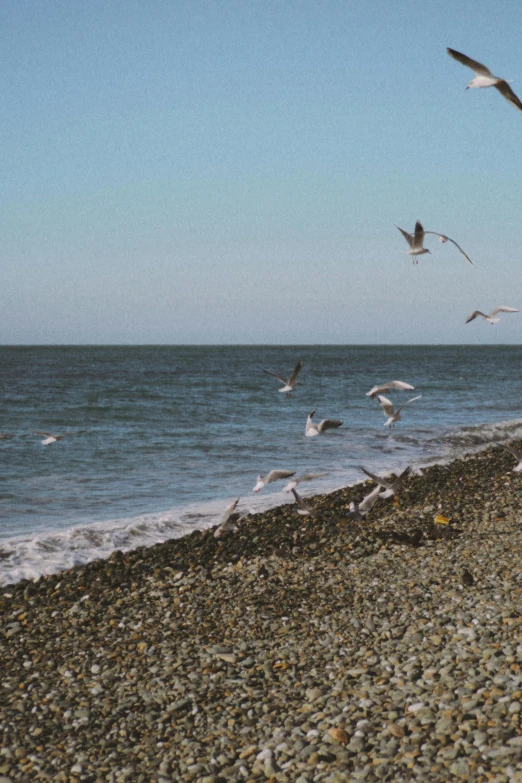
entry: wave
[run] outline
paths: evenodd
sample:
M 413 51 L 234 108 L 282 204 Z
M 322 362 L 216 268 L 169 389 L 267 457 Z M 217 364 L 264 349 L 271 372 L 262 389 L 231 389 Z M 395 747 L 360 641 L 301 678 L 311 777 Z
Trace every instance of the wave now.
M 458 450 L 465 450 L 470 448 L 484 446 L 500 441 L 515 439 L 522 439 L 522 419 L 516 419 L 514 420 L 497 422 L 478 425 L 472 425 L 463 427 L 455 431 L 447 432 L 441 435 L 428 439 L 428 443 L 439 443 L 446 444 Z

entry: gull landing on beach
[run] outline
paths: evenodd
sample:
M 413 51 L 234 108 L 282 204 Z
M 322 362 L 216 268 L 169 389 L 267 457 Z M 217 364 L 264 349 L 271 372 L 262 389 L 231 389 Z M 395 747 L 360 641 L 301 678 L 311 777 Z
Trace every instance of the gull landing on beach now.
M 492 325 L 494 325 L 499 322 L 500 319 L 495 317 L 498 313 L 503 312 L 509 313 L 510 312 L 519 312 L 519 309 L 506 306 L 501 306 L 496 308 L 489 314 L 484 314 L 483 312 L 476 310 L 471 313 L 466 320 L 466 324 L 470 322 L 479 316 Z
M 381 385 L 376 385 L 365 395 L 373 399 L 378 395 L 382 393 L 389 393 L 391 389 L 402 390 L 414 390 L 414 386 L 411 385 L 404 382 L 395 380 Z
M 53 434 L 46 432 L 33 430 L 31 433 L 45 436 L 45 439 L 40 442 L 44 445 L 50 445 L 53 443 L 60 441 L 65 437 L 68 437 L 72 435 L 76 435 L 81 434 L 87 432 L 87 430 L 82 430 L 73 432 L 58 434 Z
M 236 498 L 232 503 L 228 505 L 221 521 L 214 533 L 214 538 L 221 538 L 225 533 L 234 532 L 236 528 L 234 523 L 238 521 L 240 517 L 240 513 L 235 511 L 240 498 Z
M 314 518 L 318 518 L 320 515 L 319 511 L 304 500 L 294 488 L 291 490 L 298 505 L 297 513 L 302 516 L 308 516 Z
M 287 396 L 294 390 L 297 383 L 297 378 L 302 369 L 303 363 L 302 361 L 299 361 L 296 366 L 292 374 L 288 380 L 286 380 L 279 375 L 269 370 L 263 369 L 264 372 L 274 377 L 283 383 L 283 387 L 279 389 L 279 392 L 288 394 Z
M 257 492 L 264 486 L 275 481 L 284 479 L 295 475 L 295 471 L 279 470 L 273 470 L 264 476 L 259 475 L 257 479 L 257 483 L 253 489 L 254 492 Z
M 380 405 L 383 409 L 384 415 L 389 417 L 383 426 L 393 427 L 393 424 L 402 419 L 401 418 L 401 412 L 404 407 L 414 401 L 422 397 L 422 395 L 419 395 L 409 400 L 400 407 L 394 410 L 392 402 L 387 398 L 379 394 L 378 399 Z
M 311 437 L 323 434 L 326 430 L 339 427 L 344 423 L 341 420 L 333 419 L 324 419 L 319 424 L 315 424 L 312 419 L 316 412 L 316 409 L 312 410 L 307 419 L 305 433 L 306 437 Z
M 373 507 L 381 495 L 380 496 L 381 486 L 379 485 L 370 493 L 358 504 L 352 501 L 350 502 L 349 511 L 347 512 L 347 516 L 354 521 L 362 521 Z
M 416 221 L 414 233 L 412 235 L 398 226 L 396 226 L 403 235 L 410 247 L 410 251 L 405 251 L 405 253 L 414 256 L 413 263 L 418 263 L 417 256 L 426 253 L 431 253 L 431 251 L 423 247 L 425 234 L 436 235 L 441 243 L 451 242 L 467 260 L 470 264 L 474 265 L 470 258 L 460 246 L 452 239 L 446 235 L 439 232 L 429 231 L 425 231 L 420 221 Z
M 476 75 L 465 89 L 494 87 L 513 105 L 520 110 L 522 110 L 522 103 L 513 91 L 506 80 L 493 75 L 486 66 L 479 62 L 472 59 L 464 54 L 447 47 L 448 54 L 454 59 L 473 70 Z

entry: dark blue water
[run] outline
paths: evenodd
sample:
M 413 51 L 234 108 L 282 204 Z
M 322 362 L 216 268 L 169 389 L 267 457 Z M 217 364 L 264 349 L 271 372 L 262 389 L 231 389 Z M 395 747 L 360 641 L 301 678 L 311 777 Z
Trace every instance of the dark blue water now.
M 14 436 L 0 441 L 0 580 L 6 581 L 53 570 L 144 543 L 150 543 L 215 523 L 228 502 L 239 495 L 243 511 L 289 501 L 282 484 L 272 484 L 255 496 L 252 491 L 258 473 L 280 468 L 302 471 L 327 471 L 329 475 L 312 485 L 303 485 L 304 494 L 340 487 L 361 479 L 360 464 L 386 472 L 450 457 L 495 440 L 522 436 L 522 389 L 520 377 L 521 346 L 407 346 L 73 347 L 0 347 L 1 386 L 0 431 Z M 415 386 L 415 391 L 387 394 L 398 406 L 419 393 L 423 397 L 405 408 L 402 419 L 392 431 L 384 427 L 385 416 L 377 403 L 364 395 L 374 383 L 400 379 Z M 340 418 L 344 426 L 313 439 L 304 437 L 307 414 L 316 407 L 316 418 Z M 289 397 L 278 392 L 279 382 L 261 371 L 263 367 L 288 377 L 299 359 L 304 362 L 298 389 Z M 53 433 L 75 433 L 47 447 L 32 429 Z

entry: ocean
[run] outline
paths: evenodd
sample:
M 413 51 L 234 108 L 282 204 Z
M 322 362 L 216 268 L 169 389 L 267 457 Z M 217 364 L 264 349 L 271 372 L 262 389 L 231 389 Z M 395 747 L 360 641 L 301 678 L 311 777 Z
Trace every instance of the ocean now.
M 258 511 L 293 499 L 282 482 L 268 485 L 257 494 L 252 492 L 258 474 L 277 468 L 306 472 L 328 472 L 324 478 L 302 486 L 303 496 L 325 492 L 363 480 L 360 464 L 376 471 L 390 472 L 448 460 L 492 442 L 522 437 L 521 346 L 92 346 L 0 347 L 1 385 L 0 432 L 14 436 L 0 440 L 0 585 L 53 572 L 122 550 L 148 545 L 216 524 L 227 504 L 239 496 L 238 511 Z M 415 392 L 391 392 L 387 396 L 398 406 L 419 393 L 422 397 L 404 409 L 402 420 L 389 430 L 378 402 L 364 395 L 375 383 L 399 379 L 415 386 Z M 305 438 L 306 417 L 315 408 L 315 419 L 342 418 L 343 426 L 316 438 Z M 280 382 L 262 371 L 264 367 L 288 378 L 299 359 L 304 362 L 298 385 L 292 396 L 279 393 Z M 54 433 L 74 433 L 47 447 L 32 430 Z

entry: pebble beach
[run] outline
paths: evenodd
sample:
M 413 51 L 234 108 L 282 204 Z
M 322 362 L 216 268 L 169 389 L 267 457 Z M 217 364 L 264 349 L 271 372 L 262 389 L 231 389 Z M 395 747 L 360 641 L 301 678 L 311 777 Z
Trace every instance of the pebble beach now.
M 214 528 L 100 560 L 53 575 L 0 588 L 2 674 L 0 783 L 44 781 L 135 783 L 266 781 L 273 783 L 340 783 L 344 781 L 522 781 L 522 516 L 522 476 L 513 472 L 514 458 L 502 448 L 491 448 L 410 477 L 401 496 L 380 501 L 359 525 L 345 517 L 350 500 L 358 501 L 374 486 L 369 482 L 311 499 L 322 504 L 320 518 L 300 518 L 291 504 L 242 519 L 236 532 L 216 539 Z

